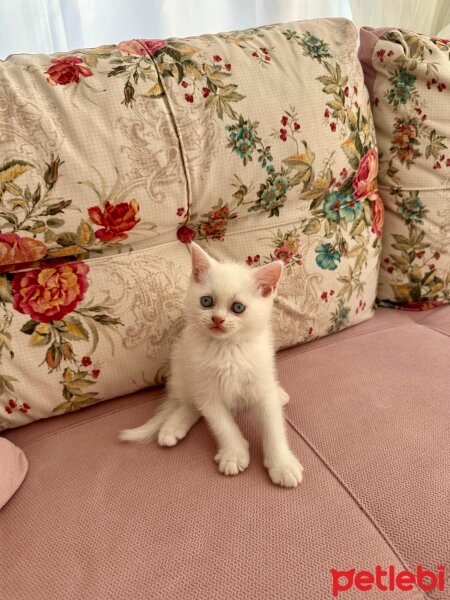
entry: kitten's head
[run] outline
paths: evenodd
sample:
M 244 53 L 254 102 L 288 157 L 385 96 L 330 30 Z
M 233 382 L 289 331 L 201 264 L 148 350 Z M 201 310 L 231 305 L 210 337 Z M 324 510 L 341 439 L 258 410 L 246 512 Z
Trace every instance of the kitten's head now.
M 274 297 L 283 269 L 283 262 L 276 261 L 252 270 L 246 265 L 229 262 L 219 263 L 195 243 L 191 243 L 192 272 L 191 280 L 186 299 L 186 316 L 190 324 L 195 324 L 204 333 L 218 339 L 225 339 L 241 334 L 245 335 L 258 332 L 268 326 Z

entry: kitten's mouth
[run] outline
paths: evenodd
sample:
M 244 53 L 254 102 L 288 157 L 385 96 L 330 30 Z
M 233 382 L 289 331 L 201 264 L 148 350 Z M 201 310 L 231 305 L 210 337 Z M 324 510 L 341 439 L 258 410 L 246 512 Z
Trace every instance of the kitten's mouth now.
M 214 325 L 209 327 L 210 330 L 216 332 L 225 333 L 226 331 L 225 329 L 220 326 Z

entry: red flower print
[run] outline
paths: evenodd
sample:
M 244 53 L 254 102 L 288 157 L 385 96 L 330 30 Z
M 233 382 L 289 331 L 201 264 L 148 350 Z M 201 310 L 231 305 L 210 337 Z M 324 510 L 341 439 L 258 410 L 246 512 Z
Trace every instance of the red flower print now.
M 389 266 L 387 269 L 387 270 L 389 273 L 393 273 L 394 269 L 394 267 L 393 266 Z
M 421 258 L 425 255 L 425 251 L 419 251 L 417 252 L 416 253 L 416 257 L 420 259 Z
M 389 57 L 390 57 L 395 53 L 391 50 L 390 50 L 387 55 Z
M 102 241 L 107 242 L 116 242 L 120 240 L 124 240 L 128 238 L 127 232 L 134 228 L 141 221 L 135 218 L 139 210 L 139 204 L 134 198 L 129 202 L 124 202 L 114 205 L 106 200 L 103 210 L 98 206 L 88 208 L 88 214 L 93 223 L 103 227 L 95 232 L 95 236 Z
M 231 71 L 232 65 L 230 63 L 226 63 L 224 66 L 227 71 Z
M 222 57 L 219 56 L 219 55 L 215 55 L 214 54 L 213 59 L 215 62 L 219 62 L 222 61 Z
M 15 274 L 12 282 L 13 298 L 13 308 L 19 312 L 28 315 L 33 319 L 43 323 L 49 323 L 56 320 L 60 320 L 75 309 L 77 305 L 83 298 L 88 286 L 87 275 L 89 271 L 89 266 L 82 262 L 77 262 L 54 266 L 49 266 Z
M 382 229 L 384 224 L 384 206 L 382 200 L 378 197 L 372 199 L 371 205 L 372 213 L 372 223 L 371 230 L 377 237 L 381 237 L 382 233 Z
M 261 52 L 264 54 L 268 54 L 268 52 L 267 48 L 260 48 Z
M 449 167 L 450 167 L 450 158 L 447 158 L 446 162 L 446 166 Z
M 353 180 L 354 197 L 361 200 L 366 198 L 373 199 L 371 198 L 378 199 L 378 194 L 376 190 L 376 179 L 378 172 L 378 154 L 376 149 L 372 147 L 362 158 L 359 163 L 358 168 Z M 376 208 L 381 211 L 380 207 Z
M 27 409 L 25 410 L 30 410 L 31 406 L 26 403 L 24 403 L 23 406 L 23 408 Z
M 433 166 L 433 169 L 440 169 L 441 167 L 441 165 L 439 161 L 436 161 Z
M 17 405 L 15 401 L 16 400 L 10 399 L 9 399 L 8 403 L 11 408 L 15 408 Z
M 390 263 L 390 258 L 388 257 L 387 256 L 384 260 L 384 262 L 389 263 Z
M 0 233 L 0 265 L 14 265 L 22 263 L 31 262 L 43 258 L 47 253 L 47 248 L 44 243 L 36 239 L 29 237 L 21 237 L 15 233 Z
M 184 208 L 178 208 L 176 212 L 177 216 L 182 216 L 184 213 Z
M 436 270 L 434 269 L 436 268 L 434 264 L 431 264 L 428 266 L 430 271 Z
M 191 241 L 195 239 L 196 235 L 195 231 L 191 227 L 185 226 L 181 226 L 177 231 L 177 237 L 180 242 L 187 244 L 191 242 Z
M 193 103 L 194 97 L 193 99 L 193 95 L 189 94 L 186 93 L 184 97 L 187 102 Z
M 248 256 L 246 260 L 246 264 L 250 266 L 251 265 L 253 264 L 253 258 L 250 256 Z
M 287 125 L 288 121 L 288 117 L 284 115 L 283 115 L 280 121 L 284 128 Z
M 85 77 L 89 77 L 94 74 L 83 64 L 83 60 L 75 56 L 68 56 L 70 57 L 57 58 L 53 58 L 51 62 L 52 64 L 45 73 L 47 77 L 48 82 L 53 85 L 66 85 L 70 83 L 78 83 L 80 80 L 80 76 Z
M 280 138 L 282 141 L 286 141 L 287 139 L 287 130 L 282 128 L 280 130 Z
M 145 56 L 149 54 L 151 56 L 155 55 L 156 52 L 166 46 L 166 42 L 164 40 L 146 39 L 142 39 L 138 40 L 134 39 L 134 40 L 123 41 L 118 44 L 118 49 L 124 52 L 140 56 Z
M 335 132 L 336 130 L 336 124 L 337 123 L 334 122 L 330 123 L 330 128 L 332 132 Z
M 298 122 L 294 122 L 294 130 L 296 131 L 300 130 L 301 126 Z
M 349 93 L 349 88 L 347 85 L 344 89 L 344 93 L 345 97 L 348 97 Z
M 313 329 L 314 328 L 310 327 L 308 329 L 308 336 L 312 335 L 313 331 Z
M 81 361 L 83 366 L 86 367 L 91 365 L 92 363 L 91 358 L 87 356 L 84 356 Z
M 433 254 L 433 257 L 435 260 L 439 260 L 441 256 L 440 252 L 438 251 L 437 251 Z
M 329 110 L 327 109 L 329 108 L 325 109 L 324 116 L 325 118 L 329 118 L 330 114 Z
M 257 52 L 252 52 L 251 56 L 252 55 L 254 57 L 258 58 L 259 56 Z
M 335 292 L 332 288 L 332 290 L 330 290 L 329 295 L 332 296 L 336 293 Z
M 325 290 L 324 293 L 323 291 L 320 297 L 324 302 L 328 302 L 328 294 Z
M 446 89 L 446 85 L 444 83 L 440 83 L 437 87 L 438 91 L 441 92 Z
M 209 88 L 205 87 L 203 87 L 202 90 L 202 94 L 204 98 L 206 98 L 210 95 L 210 91 Z
M 271 59 L 272 58 L 268 55 L 265 55 L 264 58 L 266 61 L 270 61 Z
M 348 174 L 348 172 L 346 168 L 343 168 L 340 173 L 341 180 L 342 179 L 343 179 L 347 178 Z
M 182 80 L 181 85 L 183 88 L 187 88 L 188 87 L 188 83 L 185 81 L 183 81 Z
M 208 222 L 204 222 L 199 225 L 199 233 L 205 237 L 213 238 L 219 241 L 223 241 L 228 222 L 230 210 L 228 206 L 224 206 L 208 213 Z
M 386 52 L 384 49 L 380 49 L 380 50 L 376 52 L 376 56 L 379 58 L 380 62 L 383 62 L 384 60 L 384 58 L 383 58 Z
M 11 414 L 12 413 L 12 409 L 8 406 L 7 407 L 6 405 L 5 410 L 8 414 Z
M 95 369 L 92 371 L 92 375 L 94 379 L 98 378 L 99 374 L 100 376 L 100 371 L 99 369 Z
M 279 260 L 283 261 L 286 265 L 290 263 L 292 258 L 292 253 L 290 249 L 285 246 L 284 246 L 277 248 L 274 252 L 274 256 Z

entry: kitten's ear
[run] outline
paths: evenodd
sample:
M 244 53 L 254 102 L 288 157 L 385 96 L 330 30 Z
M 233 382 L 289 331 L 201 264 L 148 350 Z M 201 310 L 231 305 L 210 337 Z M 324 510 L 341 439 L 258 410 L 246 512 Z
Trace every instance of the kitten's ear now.
M 278 260 L 265 265 L 264 265 L 254 270 L 253 275 L 260 293 L 264 298 L 275 292 L 283 271 L 283 262 Z
M 216 261 L 205 252 L 197 243 L 191 242 L 190 244 L 192 264 L 192 277 L 195 282 L 199 283 L 203 280 L 205 275 L 211 266 Z

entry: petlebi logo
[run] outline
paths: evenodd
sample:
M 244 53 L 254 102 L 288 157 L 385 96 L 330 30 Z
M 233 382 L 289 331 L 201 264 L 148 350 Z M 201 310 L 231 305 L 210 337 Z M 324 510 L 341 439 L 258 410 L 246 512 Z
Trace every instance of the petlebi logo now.
M 414 572 L 406 570 L 397 571 L 395 566 L 391 565 L 385 568 L 377 564 L 373 571 L 364 570 L 358 571 L 355 569 L 344 570 L 330 569 L 331 578 L 332 592 L 333 597 L 337 597 L 353 588 L 363 592 L 372 590 L 374 588 L 387 593 L 387 599 L 389 596 L 389 592 L 398 591 L 410 591 L 417 589 L 426 592 L 434 591 L 439 592 L 443 592 L 445 588 L 445 565 L 439 565 L 435 571 L 425 569 L 419 564 Z

